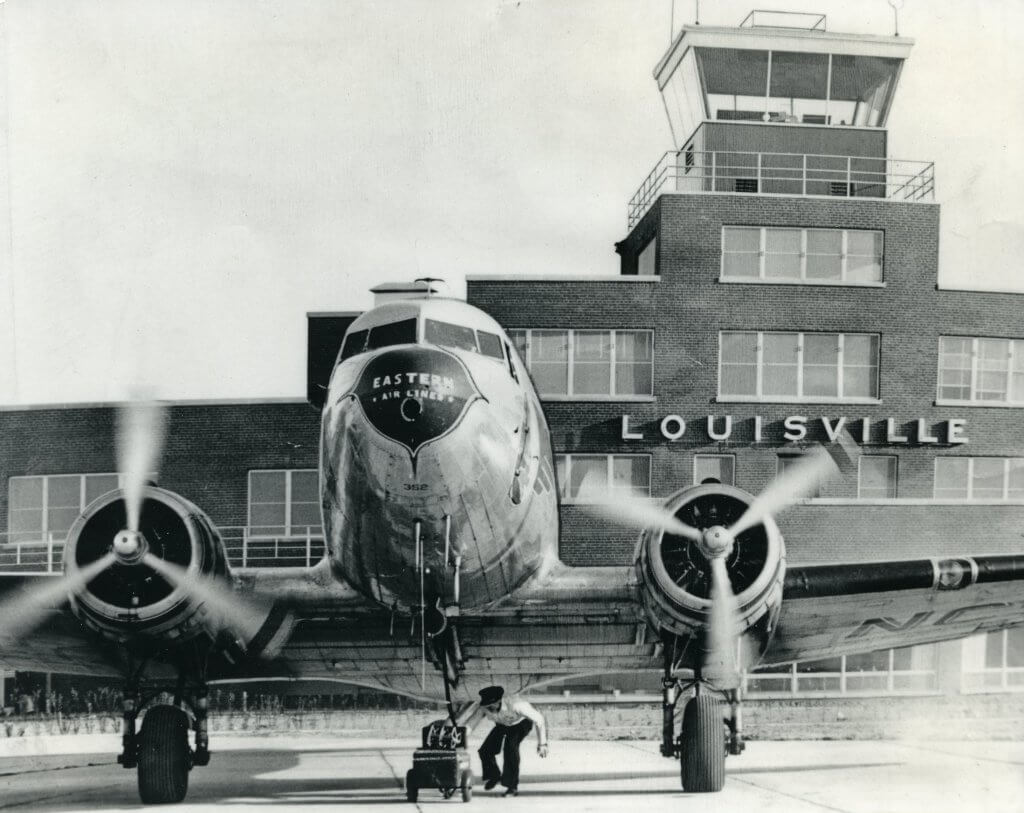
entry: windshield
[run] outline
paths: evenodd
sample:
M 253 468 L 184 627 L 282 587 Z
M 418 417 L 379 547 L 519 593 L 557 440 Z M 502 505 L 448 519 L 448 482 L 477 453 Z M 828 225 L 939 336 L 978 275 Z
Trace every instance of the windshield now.
M 499 360 L 503 360 L 502 346 L 500 336 L 484 331 L 478 331 L 466 326 L 436 320 L 426 319 L 424 337 L 426 341 L 438 345 L 475 352 Z
M 397 322 L 376 326 L 368 329 L 351 332 L 345 339 L 340 357 L 341 361 L 363 352 L 393 345 L 416 343 L 416 333 L 417 321 L 415 317 Z

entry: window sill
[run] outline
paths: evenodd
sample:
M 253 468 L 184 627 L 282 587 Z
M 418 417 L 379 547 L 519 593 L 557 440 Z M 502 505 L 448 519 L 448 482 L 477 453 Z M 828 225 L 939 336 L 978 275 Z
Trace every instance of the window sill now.
M 655 403 L 657 399 L 654 395 L 646 396 L 629 396 L 623 395 L 619 396 L 599 395 L 548 395 L 538 392 L 538 397 L 544 402 L 572 402 L 595 403 Z
M 804 405 L 827 404 L 876 405 L 881 405 L 883 400 L 876 398 L 827 398 L 823 397 L 817 398 L 771 397 L 741 396 L 718 396 L 714 399 L 714 403 L 751 403 L 770 404 L 774 403 L 783 404 L 800 404 Z
M 887 287 L 885 282 L 862 282 L 815 280 L 767 279 L 735 278 L 719 277 L 718 282 L 724 284 L 782 285 L 801 287 L 816 287 L 820 286 L 833 287 L 868 288 L 878 289 Z
M 959 407 L 1013 409 L 1024 409 L 1024 402 L 1001 402 L 971 401 L 947 399 L 938 399 L 934 401 L 934 406 L 948 406 Z

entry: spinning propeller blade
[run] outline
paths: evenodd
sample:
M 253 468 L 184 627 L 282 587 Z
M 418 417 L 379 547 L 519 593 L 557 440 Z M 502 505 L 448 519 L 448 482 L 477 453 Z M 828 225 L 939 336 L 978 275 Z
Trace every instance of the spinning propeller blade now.
M 737 522 L 728 530 L 735 537 L 761 522 L 765 517 L 780 512 L 802 498 L 815 491 L 822 482 L 835 474 L 836 467 L 832 457 L 821 447 L 803 456 L 796 463 L 784 471 L 770 483 L 766 489 L 757 496 Z
M 158 469 L 166 428 L 166 414 L 162 406 L 153 401 L 140 401 L 125 406 L 119 411 L 117 437 L 118 468 L 123 480 L 128 530 L 138 532 L 143 499 L 143 491 L 150 477 Z
M 87 584 L 115 561 L 115 554 L 107 553 L 101 558 L 77 571 L 74 575 L 51 579 L 17 592 L 0 604 L 0 640 L 7 639 L 15 640 L 31 632 L 45 617 L 48 612 L 65 599 L 83 589 Z
M 142 562 L 158 572 L 171 586 L 179 588 L 205 604 L 216 626 L 231 630 L 245 643 L 250 642 L 260 629 L 268 613 L 268 608 L 242 598 L 222 582 L 191 572 L 148 553 L 142 557 Z

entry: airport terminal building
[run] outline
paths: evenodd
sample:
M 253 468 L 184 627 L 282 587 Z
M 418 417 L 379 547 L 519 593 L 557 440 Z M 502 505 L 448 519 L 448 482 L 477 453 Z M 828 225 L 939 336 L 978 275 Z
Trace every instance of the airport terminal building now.
M 534 379 L 550 425 L 560 488 L 561 559 L 571 566 L 631 564 L 637 537 L 588 513 L 586 481 L 665 498 L 681 487 L 713 478 L 757 494 L 796 457 L 820 443 L 836 448 L 841 474 L 778 518 L 791 564 L 1014 552 L 1024 549 L 1024 294 L 946 290 L 938 286 L 939 206 L 934 199 L 934 166 L 926 160 L 897 160 L 888 154 L 886 122 L 912 42 L 902 38 L 831 33 L 818 21 L 786 29 L 751 18 L 738 28 L 685 26 L 654 72 L 671 124 L 673 143 L 629 202 L 618 276 L 469 276 L 466 298 L 503 324 Z M 323 553 L 317 486 L 318 406 L 345 329 L 355 313 L 308 314 L 308 398 L 284 402 L 175 404 L 160 483 L 198 503 L 223 530 L 234 567 L 314 564 Z M 0 573 L 59 567 L 61 537 L 87 502 L 115 485 L 114 410 L 108 405 L 0 409 Z M 826 696 L 1024 691 L 1024 632 L 1017 629 L 952 643 L 777 668 L 747 677 L 749 695 Z M 609 678 L 587 690 L 636 689 L 637 681 Z M 380 286 L 381 298 L 404 295 L 398 286 Z

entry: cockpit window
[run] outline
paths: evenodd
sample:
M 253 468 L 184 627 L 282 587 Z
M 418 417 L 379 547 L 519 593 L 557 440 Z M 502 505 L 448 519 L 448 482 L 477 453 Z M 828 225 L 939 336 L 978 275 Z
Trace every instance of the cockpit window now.
M 480 353 L 497 359 L 503 359 L 502 345 L 502 341 L 499 336 L 483 331 L 478 330 L 477 333 Z
M 346 338 L 342 350 L 340 360 L 343 361 L 364 351 L 368 332 L 367 330 L 361 330 L 350 333 Z
M 425 323 L 425 340 L 430 343 L 453 348 L 477 352 L 477 344 L 474 330 L 468 327 L 435 320 L 427 319 Z
M 397 322 L 370 327 L 366 350 L 371 350 L 394 345 L 416 343 L 417 321 L 415 317 Z

